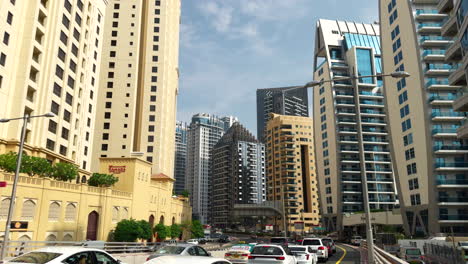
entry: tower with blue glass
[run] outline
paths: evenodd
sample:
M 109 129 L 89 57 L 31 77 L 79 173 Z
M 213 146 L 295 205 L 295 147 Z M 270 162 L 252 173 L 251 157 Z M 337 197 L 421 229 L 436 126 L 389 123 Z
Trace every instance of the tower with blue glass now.
M 317 168 L 323 224 L 330 231 L 338 231 L 345 235 L 353 233 L 365 233 L 363 216 L 364 202 L 370 204 L 375 225 L 401 225 L 401 217 L 394 217 L 392 210 L 398 206 L 397 194 L 393 172 L 393 166 L 390 154 L 384 99 L 382 92 L 382 79 L 375 77 L 358 78 L 355 82 L 339 79 L 345 77 L 375 75 L 382 72 L 381 51 L 378 25 L 339 21 L 325 20 L 320 19 L 317 24 L 315 48 L 314 79 L 318 81 L 334 80 L 313 88 L 314 109 L 313 113 L 315 134 Z
M 465 138 L 457 136 L 457 131 L 463 130 L 463 124 L 468 108 L 461 107 L 454 110 L 457 100 L 463 93 L 467 85 L 465 73 L 466 63 L 462 55 L 466 53 L 462 43 L 466 43 L 466 11 L 468 9 L 468 1 L 438 0 L 431 1 L 415 0 L 380 0 L 380 20 L 383 57 L 383 67 L 386 72 L 401 70 L 407 71 L 411 76 L 403 80 L 385 79 L 385 96 L 392 139 L 393 158 L 396 164 L 395 171 L 400 195 L 399 195 L 406 234 L 411 235 L 433 236 L 439 233 L 454 234 L 468 234 L 468 146 Z M 457 30 L 464 24 L 465 30 Z

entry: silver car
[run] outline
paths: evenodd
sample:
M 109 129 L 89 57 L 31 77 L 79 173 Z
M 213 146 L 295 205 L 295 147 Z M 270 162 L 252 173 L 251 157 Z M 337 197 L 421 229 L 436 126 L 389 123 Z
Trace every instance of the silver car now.
M 203 248 L 199 246 L 191 244 L 177 244 L 175 245 L 168 245 L 160 248 L 152 254 L 145 260 L 147 261 L 161 256 L 172 255 L 193 256 L 202 256 L 209 257 L 212 255 Z

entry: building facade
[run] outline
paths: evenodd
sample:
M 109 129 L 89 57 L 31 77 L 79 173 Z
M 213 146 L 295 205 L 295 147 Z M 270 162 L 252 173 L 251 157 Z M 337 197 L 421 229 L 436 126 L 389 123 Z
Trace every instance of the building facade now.
M 233 228 L 233 225 L 240 223 L 239 219 L 235 219 L 232 214 L 232 210 L 235 204 L 258 204 L 266 201 L 265 156 L 265 146 L 257 141 L 251 133 L 239 123 L 234 123 L 213 148 L 211 155 L 211 175 L 210 184 L 211 188 L 210 193 L 210 222 L 214 227 L 221 228 Z
M 261 142 L 265 142 L 264 133 L 266 128 L 266 124 L 270 117 L 270 113 L 274 113 L 283 115 L 300 116 L 309 116 L 308 107 L 308 91 L 305 89 L 290 89 L 294 87 L 283 87 L 279 88 L 275 88 L 257 89 L 256 95 L 257 99 L 257 137 Z
M 104 0 L 68 0 L 60 1 L 45 0 L 41 1 L 0 1 L 0 33 L 2 40 L 0 48 L 0 110 L 3 118 L 21 117 L 25 115 L 39 115 L 51 112 L 56 116 L 50 119 L 42 118 L 31 119 L 27 127 L 25 148 L 28 154 L 44 157 L 52 161 L 62 161 L 77 164 L 82 171 L 90 169 L 93 147 L 92 142 L 97 104 L 98 83 L 100 71 L 101 49 L 103 45 L 104 20 L 108 3 Z M 21 132 L 21 120 L 0 124 L 0 152 L 9 151 L 18 145 Z
M 199 220 L 204 224 L 208 223 L 209 211 L 208 205 L 209 201 L 210 163 L 211 151 L 218 141 L 229 128 L 237 119 L 233 117 L 228 117 L 220 118 L 216 116 L 208 114 L 197 114 L 192 117 L 192 120 L 187 132 L 187 153 L 185 177 L 185 188 L 189 191 L 191 204 L 193 207 L 193 214 L 195 218 Z
M 320 189 L 323 223 L 328 230 L 346 231 L 350 214 L 364 212 L 364 204 L 368 202 L 371 210 L 390 211 L 398 205 L 397 195 L 390 152 L 384 98 L 381 90 L 382 82 L 381 78 L 360 78 L 356 81 L 338 80 L 323 83 L 314 89 L 314 123 L 316 150 L 317 166 Z M 314 79 L 320 81 L 352 76 L 373 75 L 382 73 L 381 64 L 381 52 L 378 25 L 339 21 L 326 20 L 320 19 L 317 24 L 315 50 L 315 65 Z
M 103 51 L 99 84 L 101 90 L 96 94 L 98 98 L 94 144 L 93 159 L 97 160 L 101 157 L 128 157 L 135 155 L 140 156 L 153 164 L 153 173 L 163 173 L 173 178 L 175 141 L 174 132 L 179 73 L 178 68 L 179 33 L 180 15 L 180 0 L 152 1 L 126 1 L 110 0 L 106 12 Z M 99 164 L 94 164 L 93 169 L 99 168 Z
M 186 190 L 185 185 L 185 171 L 187 152 L 187 124 L 183 122 L 176 122 L 175 143 L 176 141 L 175 156 L 174 170 L 175 176 L 175 194 L 182 194 Z
M 89 186 L 85 184 L 78 184 L 24 175 L 19 176 L 16 208 L 12 221 L 27 222 L 27 227 L 23 229 L 12 229 L 10 240 L 47 241 L 61 241 L 108 240 L 109 234 L 120 220 L 127 219 L 146 220 L 153 226 L 161 222 L 166 225 L 191 220 L 191 208 L 187 198 L 172 196 L 174 179 L 162 174 L 152 174 L 152 164 L 137 158 L 101 158 L 99 172 L 116 175 L 120 180 L 111 188 L 102 188 Z M 7 186 L 0 195 L 0 237 L 3 237 L 10 199 L 11 188 L 14 175 L 0 172 L 0 180 L 9 182 Z
M 468 187 L 467 182 L 468 162 L 466 141 L 457 137 L 457 132 L 467 113 L 454 111 L 453 102 L 466 86 L 465 65 L 461 64 L 463 52 L 461 46 L 464 41 L 464 32 L 457 33 L 459 27 L 466 23 L 463 9 L 460 1 L 445 0 L 435 1 L 381 0 L 379 8 L 384 72 L 391 72 L 396 70 L 407 71 L 411 76 L 405 79 L 385 79 L 385 97 L 393 149 L 392 154 L 395 166 L 395 172 L 399 188 L 399 195 L 406 232 L 410 234 L 418 234 L 433 235 L 440 232 L 461 234 L 468 232 Z
M 320 219 L 317 177 L 316 176 L 316 164 L 314 154 L 313 127 L 313 121 L 308 117 L 301 117 L 272 114 L 271 119 L 267 122 L 266 135 L 267 171 L 266 175 L 267 179 L 267 200 L 272 201 L 279 201 L 283 204 L 286 223 L 280 218 L 275 219 L 275 224 L 279 229 L 284 231 L 285 224 L 288 231 L 294 231 L 299 232 L 303 230 L 295 230 L 295 222 L 304 222 L 305 231 L 312 231 L 314 226 L 319 225 Z

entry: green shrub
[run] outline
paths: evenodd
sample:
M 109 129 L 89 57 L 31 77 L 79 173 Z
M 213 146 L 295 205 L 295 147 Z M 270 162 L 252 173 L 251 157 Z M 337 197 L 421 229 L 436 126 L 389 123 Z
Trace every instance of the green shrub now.
M 158 240 L 163 241 L 166 239 L 166 238 L 171 236 L 171 228 L 168 226 L 163 225 L 165 224 L 157 224 L 154 228 L 154 233 L 157 234 Z
M 65 181 L 69 181 L 75 179 L 78 175 L 78 170 L 77 166 L 74 165 L 69 163 L 60 162 L 53 165 L 51 170 L 50 177 L 57 180 Z
M 88 181 L 88 185 L 98 187 L 110 187 L 114 185 L 114 184 L 118 182 L 119 178 L 116 177 L 111 174 L 105 174 L 97 173 L 93 173 L 91 177 L 90 177 Z
M 182 233 L 182 229 L 181 229 L 180 225 L 176 224 L 172 224 L 174 225 L 171 225 L 170 230 L 171 228 L 171 238 L 176 238 L 180 237 L 181 233 Z
M 191 228 L 192 238 L 199 238 L 204 237 L 204 233 L 203 226 L 200 222 L 199 220 L 194 220 L 192 223 Z
M 140 226 L 141 232 L 138 237 L 138 238 L 146 240 L 150 240 L 151 239 L 153 234 L 152 229 L 150 223 L 145 220 L 142 220 L 138 221 L 138 223 Z
M 114 237 L 115 241 L 120 242 L 135 242 L 137 239 L 142 233 L 143 232 L 141 226 L 138 222 L 133 219 L 124 219 L 117 223 L 117 225 L 114 232 Z

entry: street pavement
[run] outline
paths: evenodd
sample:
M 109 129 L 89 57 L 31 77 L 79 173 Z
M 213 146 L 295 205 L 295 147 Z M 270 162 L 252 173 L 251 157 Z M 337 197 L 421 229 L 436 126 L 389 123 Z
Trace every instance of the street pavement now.
M 337 244 L 337 250 L 335 254 L 331 257 L 330 257 L 326 263 L 329 264 L 360 264 L 361 262 L 360 252 L 359 250 L 344 244 Z

